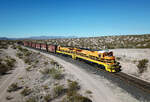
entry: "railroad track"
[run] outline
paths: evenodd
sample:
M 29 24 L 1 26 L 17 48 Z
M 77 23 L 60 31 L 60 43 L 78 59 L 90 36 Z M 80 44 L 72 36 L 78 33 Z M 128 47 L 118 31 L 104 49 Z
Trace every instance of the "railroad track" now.
M 145 92 L 149 93 L 150 95 L 150 83 L 137 78 L 129 75 L 125 73 L 121 72 L 117 72 L 119 73 L 115 73 L 114 76 L 116 76 L 120 78 L 122 80 L 123 80 L 128 84 L 133 85 Z
M 150 83 L 135 77 L 122 72 L 119 72 L 115 73 L 109 73 L 107 74 L 111 74 L 113 77 L 116 77 L 122 80 L 127 83 L 127 84 L 132 85 L 136 87 L 144 92 L 148 93 L 149 95 L 150 93 Z M 96 68 L 97 70 L 104 71 L 107 73 L 106 71 L 102 69 L 98 68 Z

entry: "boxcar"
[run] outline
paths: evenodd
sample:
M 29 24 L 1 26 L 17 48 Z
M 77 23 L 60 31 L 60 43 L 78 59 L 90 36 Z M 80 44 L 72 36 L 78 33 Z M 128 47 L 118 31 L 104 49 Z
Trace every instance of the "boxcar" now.
M 27 46 L 32 47 L 32 42 L 29 42 L 29 45 Z
M 32 43 L 32 47 L 35 48 L 36 48 L 36 43 Z
M 48 45 L 48 52 L 56 53 L 57 46 L 55 45 Z
M 41 48 L 41 44 L 40 43 L 36 43 L 36 48 L 39 49 Z
M 26 41 L 22 42 L 24 43 L 24 46 L 28 46 L 28 42 Z
M 47 51 L 47 44 L 41 44 L 41 50 L 43 50 Z

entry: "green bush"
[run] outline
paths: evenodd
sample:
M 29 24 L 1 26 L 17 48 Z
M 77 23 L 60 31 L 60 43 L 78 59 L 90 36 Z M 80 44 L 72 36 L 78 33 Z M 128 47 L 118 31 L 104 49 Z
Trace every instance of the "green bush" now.
M 68 84 L 67 96 L 72 96 L 77 93 L 77 92 L 80 88 L 80 85 L 79 87 L 78 82 L 74 81 L 70 81 L 69 79 Z
M 53 90 L 54 90 L 54 97 L 57 97 L 63 95 L 65 92 L 64 86 L 62 85 L 57 85 L 59 86 L 55 86 Z
M 70 96 L 66 96 L 61 102 L 93 102 L 88 98 L 83 96 L 77 93 L 73 94 L 75 95 Z
M 87 94 L 91 94 L 93 93 L 89 90 L 87 90 L 86 92 Z
M 25 63 L 30 65 L 31 63 L 31 62 L 30 58 L 27 57 L 23 59 Z
M 9 92 L 18 91 L 16 90 L 20 89 L 22 88 L 18 86 L 18 83 L 14 83 L 10 85 L 7 90 Z
M 47 63 L 49 62 L 44 62 L 45 65 L 49 64 Z
M 21 93 L 23 96 L 27 96 L 27 95 L 31 94 L 32 90 L 30 88 L 26 87 L 21 91 Z
M 35 63 L 37 64 L 39 61 L 40 60 L 36 60 Z
M 58 65 L 58 62 L 57 62 L 53 60 L 52 59 L 50 63 L 53 65 Z
M 68 87 L 69 91 L 77 90 L 81 88 L 80 87 L 77 81 L 68 81 Z
M 9 56 L 6 60 L 5 58 L 5 61 L 10 68 L 14 67 L 14 65 L 16 61 L 16 60 L 10 57 Z
M 0 74 L 4 74 L 9 71 L 9 66 L 5 65 L 7 64 L 1 63 L 0 64 Z
M 49 94 L 48 94 L 44 96 L 44 101 L 46 102 L 50 102 L 52 99 L 51 95 Z
M 55 79 L 59 79 L 58 80 L 62 78 L 63 77 L 62 72 L 60 69 L 53 68 L 49 69 L 51 68 L 46 68 L 40 71 L 40 72 L 45 75 L 47 75 L 47 74 L 51 76 Z
M 4 60 L 0 59 L 0 74 L 4 74 L 13 68 L 15 65 L 16 60 L 10 57 L 5 57 L 7 58 L 2 59 Z
M 14 45 L 12 45 L 11 48 L 16 49 L 16 46 Z
M 9 96 L 8 97 L 7 95 L 6 100 L 10 100 L 14 98 L 10 96 Z
M 31 68 L 33 67 L 30 66 L 26 68 L 26 71 L 31 71 Z
M 24 54 L 24 56 L 30 56 L 32 53 L 29 51 L 25 51 Z
M 50 73 L 53 78 L 56 79 L 61 79 L 63 76 L 61 70 L 59 69 L 52 68 L 51 70 L 50 68 Z
M 27 98 L 28 99 L 24 102 L 39 102 L 37 101 L 38 99 L 37 98 L 32 96 L 33 97 Z
M 116 60 L 121 60 L 121 57 L 116 57 Z
M 148 59 L 141 59 L 143 60 L 139 60 L 138 63 L 137 68 L 139 69 L 139 73 L 142 73 L 147 70 L 148 63 Z
M 16 53 L 16 56 L 20 58 L 23 58 L 23 54 L 21 52 L 17 52 L 19 53 Z
M 21 51 L 24 49 L 20 46 L 17 46 L 17 49 Z

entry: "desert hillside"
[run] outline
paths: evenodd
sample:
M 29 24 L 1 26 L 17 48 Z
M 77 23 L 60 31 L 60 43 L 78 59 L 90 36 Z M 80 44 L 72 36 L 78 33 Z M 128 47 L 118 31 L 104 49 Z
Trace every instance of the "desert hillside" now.
M 48 44 L 52 44 L 66 46 L 80 47 L 84 48 L 97 49 L 107 49 L 124 48 L 150 48 L 150 34 L 147 34 L 143 35 L 128 35 L 114 36 L 110 36 L 94 37 L 82 38 L 78 38 L 58 39 L 41 40 L 36 41 L 36 40 L 34 41 L 39 42 L 43 42 L 41 43 L 47 42 Z

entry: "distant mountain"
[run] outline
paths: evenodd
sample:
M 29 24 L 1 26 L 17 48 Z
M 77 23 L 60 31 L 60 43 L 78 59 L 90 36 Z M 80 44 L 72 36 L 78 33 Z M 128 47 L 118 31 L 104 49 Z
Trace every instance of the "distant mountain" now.
M 28 39 L 52 39 L 65 38 L 78 38 L 75 36 L 35 36 L 27 38 Z
M 0 40 L 9 40 L 9 38 L 5 37 L 0 37 Z
M 27 39 L 40 40 L 53 39 L 67 38 L 79 38 L 75 36 L 30 36 L 32 37 L 28 37 L 24 38 L 26 37 L 22 38 L 10 38 L 4 37 L 0 37 L 0 40 L 22 40 Z

